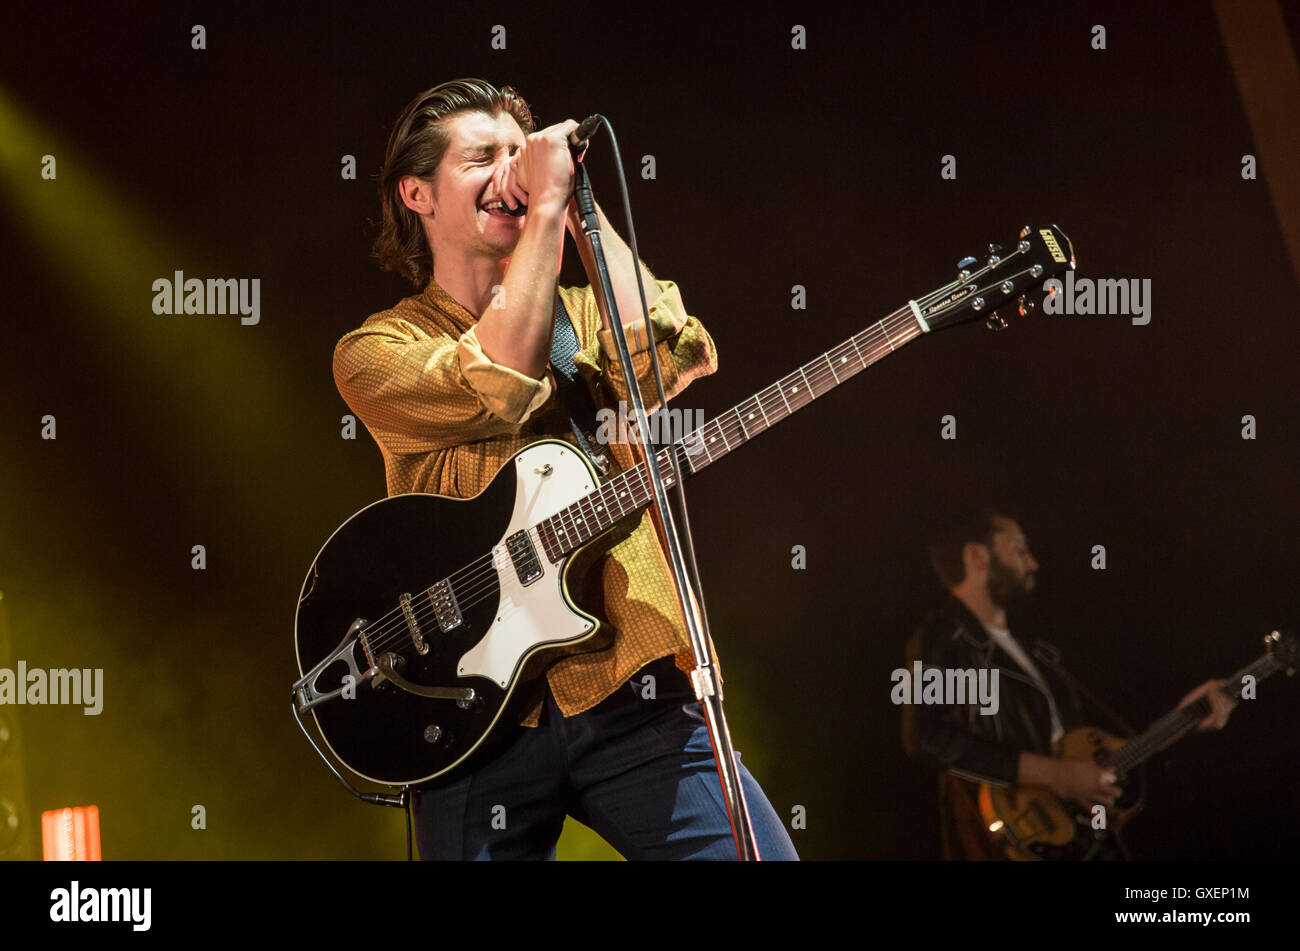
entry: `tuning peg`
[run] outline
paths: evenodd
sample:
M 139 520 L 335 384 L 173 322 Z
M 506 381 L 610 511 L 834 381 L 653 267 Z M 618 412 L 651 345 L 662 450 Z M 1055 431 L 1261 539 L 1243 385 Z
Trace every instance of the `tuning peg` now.
M 970 275 L 970 269 L 978 263 L 976 257 L 968 256 L 960 260 L 957 265 L 959 273 L 958 279 L 963 282 L 969 279 Z
M 988 329 L 998 331 L 1006 329 L 1008 325 L 1004 318 L 995 310 L 985 321 L 985 325 Z
M 1018 311 L 1020 316 L 1025 316 L 1034 309 L 1035 303 L 1033 299 L 1028 297 L 1023 293 L 1017 298 Z
M 1028 226 L 1024 226 L 1019 233 L 1018 237 L 1022 239 L 1027 238 L 1031 233 L 1031 228 Z
M 988 246 L 988 252 L 990 255 L 998 253 L 1002 250 L 1002 246 L 997 244 L 990 243 Z
M 999 253 L 1003 248 L 999 245 L 990 243 L 988 246 L 988 254 L 987 263 L 990 268 L 995 267 L 1000 263 L 1000 258 Z

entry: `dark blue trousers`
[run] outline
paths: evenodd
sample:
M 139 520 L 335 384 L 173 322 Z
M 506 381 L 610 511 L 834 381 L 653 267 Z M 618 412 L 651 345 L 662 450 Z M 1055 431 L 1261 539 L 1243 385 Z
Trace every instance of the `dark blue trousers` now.
M 628 860 L 736 859 L 736 853 L 704 717 L 686 676 L 667 657 L 646 666 L 627 684 L 597 706 L 571 718 L 561 716 L 548 687 L 538 728 L 527 728 L 497 759 L 451 784 L 414 794 L 415 833 L 421 859 L 480 860 L 552 860 L 566 814 L 593 829 Z M 744 764 L 737 762 L 759 853 L 764 860 L 798 860 L 789 833 Z M 656 698 L 644 698 L 643 676 L 654 675 Z

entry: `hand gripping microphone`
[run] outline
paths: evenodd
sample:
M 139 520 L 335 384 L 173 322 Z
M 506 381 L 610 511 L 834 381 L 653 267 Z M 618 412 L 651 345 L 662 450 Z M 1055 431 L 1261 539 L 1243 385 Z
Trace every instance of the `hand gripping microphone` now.
M 587 147 L 590 139 L 600 127 L 600 116 L 592 115 L 583 120 L 576 129 L 569 134 L 568 138 L 572 157 L 576 163 Z M 521 203 L 518 207 L 511 209 L 502 202 L 504 211 L 511 216 L 519 217 L 526 213 L 527 206 Z

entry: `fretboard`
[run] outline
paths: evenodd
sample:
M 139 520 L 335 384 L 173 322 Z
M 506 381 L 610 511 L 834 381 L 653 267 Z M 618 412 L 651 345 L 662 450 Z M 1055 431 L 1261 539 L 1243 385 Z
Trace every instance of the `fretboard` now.
M 1142 764 L 1152 756 L 1194 730 L 1199 722 L 1211 713 L 1212 705 L 1207 697 L 1202 697 L 1187 706 L 1173 711 L 1158 720 L 1142 734 L 1127 743 L 1108 757 L 1108 762 L 1122 771 L 1128 771 Z M 1271 654 L 1264 654 L 1251 664 L 1236 673 L 1225 682 L 1224 692 L 1234 700 L 1239 700 L 1242 694 L 1244 677 L 1251 676 L 1260 681 L 1283 668 Z
M 923 333 L 910 307 L 904 307 L 851 337 L 656 453 L 655 460 L 665 487 L 671 487 L 674 477 L 670 452 L 676 453 L 685 473 L 695 474 Z M 653 496 L 644 462 L 613 477 L 591 493 L 539 523 L 539 533 L 551 561 L 556 562 L 567 553 L 593 539 L 625 517 L 648 506 Z

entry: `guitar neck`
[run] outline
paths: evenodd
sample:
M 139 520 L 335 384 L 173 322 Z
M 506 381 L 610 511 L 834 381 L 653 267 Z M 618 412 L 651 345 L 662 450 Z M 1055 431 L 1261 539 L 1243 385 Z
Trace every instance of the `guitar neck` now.
M 664 485 L 670 488 L 674 479 L 671 453 L 676 453 L 686 472 L 693 475 L 925 332 L 910 303 L 870 326 L 658 452 L 654 458 Z M 539 523 L 539 534 L 553 562 L 599 535 L 626 516 L 649 505 L 653 496 L 644 462 L 617 475 L 591 493 Z
M 1110 763 L 1123 771 L 1128 771 L 1144 763 L 1152 756 L 1194 730 L 1199 722 L 1211 713 L 1212 705 L 1207 697 L 1202 697 L 1187 706 L 1173 711 L 1158 720 L 1142 734 L 1130 741 L 1110 756 Z M 1230 677 L 1223 691 L 1235 701 L 1240 699 L 1243 689 L 1243 679 L 1250 675 L 1258 682 L 1284 668 L 1271 654 L 1265 654 Z

